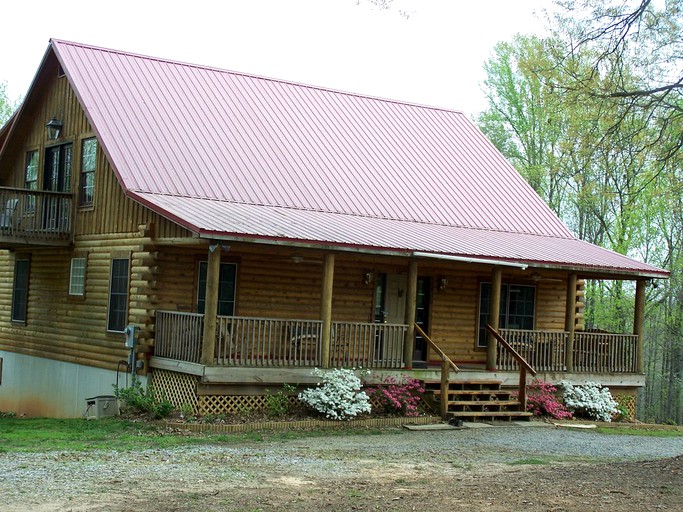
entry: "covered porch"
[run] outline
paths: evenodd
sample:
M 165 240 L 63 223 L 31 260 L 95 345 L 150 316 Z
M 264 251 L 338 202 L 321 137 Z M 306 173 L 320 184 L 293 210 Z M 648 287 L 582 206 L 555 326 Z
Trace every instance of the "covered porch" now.
M 372 323 L 332 322 L 328 346 L 323 348 L 323 321 L 313 320 L 216 316 L 216 335 L 211 359 L 203 360 L 204 314 L 169 311 L 157 311 L 155 358 L 224 368 L 315 368 L 351 367 L 386 370 L 399 370 L 412 369 L 404 360 L 404 343 L 408 325 Z M 639 335 L 592 332 L 575 332 L 570 345 L 570 331 L 553 331 L 500 329 L 500 334 L 536 371 L 559 373 L 612 374 L 639 374 Z M 495 364 L 489 371 L 516 372 L 520 369 L 513 355 L 497 345 Z M 468 364 L 465 369 L 486 369 L 484 365 Z M 439 367 L 441 362 L 434 360 L 427 367 Z
M 376 321 L 362 322 L 337 319 L 339 309 L 334 310 L 335 260 L 344 253 L 318 253 L 319 268 L 314 282 L 319 283 L 319 311 L 301 310 L 301 316 L 275 315 L 206 314 L 194 311 L 159 309 L 154 312 L 152 367 L 167 367 L 177 361 L 177 368 L 192 368 L 196 365 L 229 371 L 239 368 L 309 368 L 360 367 L 372 370 L 396 370 L 439 369 L 442 352 L 462 368 L 492 372 L 518 372 L 518 362 L 490 334 L 482 347 L 477 336 L 478 323 L 489 323 L 530 366 L 539 372 L 591 374 L 642 374 L 642 333 L 646 278 L 636 279 L 633 332 L 625 334 L 590 332 L 577 328 L 583 305 L 577 287 L 578 273 L 564 272 L 565 279 L 552 277 L 552 298 L 564 293 L 562 300 L 533 307 L 533 329 L 523 329 L 501 324 L 501 308 L 512 307 L 503 299 L 504 275 L 509 275 L 512 281 L 527 282 L 539 287 L 540 269 L 528 270 L 525 264 L 472 259 L 437 259 L 424 255 L 401 255 L 405 271 L 401 288 L 395 293 L 403 299 L 398 305 L 401 314 L 388 318 L 378 303 L 383 299 L 372 282 L 378 275 L 376 271 L 363 271 L 363 283 L 348 293 L 369 295 L 364 304 L 375 313 L 358 311 L 355 316 L 368 315 Z M 220 245 L 213 243 L 206 253 L 204 311 L 218 311 L 221 261 Z M 463 324 L 462 332 L 471 332 L 473 346 L 466 355 L 459 349 L 464 343 L 454 341 L 448 329 L 451 323 Z M 471 272 L 469 289 L 459 288 L 447 279 L 449 266 Z M 431 274 L 432 297 L 425 300 L 425 291 L 418 284 L 418 274 Z M 486 314 L 482 315 L 484 297 L 471 296 L 484 279 L 491 290 L 486 297 Z M 419 319 L 421 306 L 428 299 L 433 313 L 426 324 Z M 426 332 L 429 343 L 415 331 L 427 325 Z M 552 322 L 544 318 L 547 309 L 555 316 Z M 446 309 L 439 306 L 446 301 L 453 305 Z M 548 325 L 561 327 L 561 321 L 565 328 L 543 328 Z M 557 310 L 565 312 L 557 321 Z M 248 264 L 244 256 L 241 266 Z M 458 312 L 449 314 L 457 306 Z

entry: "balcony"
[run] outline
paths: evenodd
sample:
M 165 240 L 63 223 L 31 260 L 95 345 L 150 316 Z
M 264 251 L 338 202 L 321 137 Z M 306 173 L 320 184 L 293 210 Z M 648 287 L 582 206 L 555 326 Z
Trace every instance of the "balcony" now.
M 72 243 L 73 235 L 73 197 L 72 193 L 20 189 L 16 188 L 0 187 L 0 248 L 19 248 L 33 246 L 67 246 Z

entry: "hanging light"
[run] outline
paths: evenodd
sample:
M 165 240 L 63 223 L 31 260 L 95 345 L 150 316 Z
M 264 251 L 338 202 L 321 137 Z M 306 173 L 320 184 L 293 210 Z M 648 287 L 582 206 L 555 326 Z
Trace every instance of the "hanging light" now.
M 63 125 L 62 122 L 53 116 L 50 120 L 46 125 L 48 133 L 48 138 L 51 140 L 57 140 L 60 136 Z

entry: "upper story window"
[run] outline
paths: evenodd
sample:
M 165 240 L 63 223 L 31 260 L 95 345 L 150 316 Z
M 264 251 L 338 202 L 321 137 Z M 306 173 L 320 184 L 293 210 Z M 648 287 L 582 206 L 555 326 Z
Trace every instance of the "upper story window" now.
M 81 168 L 80 185 L 79 204 L 82 206 L 92 206 L 94 202 L 94 194 L 95 172 L 97 148 L 97 141 L 94 137 L 83 140 L 81 151 Z
M 511 284 L 503 283 L 501 287 L 501 296 L 499 320 L 499 328 L 527 330 L 533 330 L 535 323 L 535 286 Z M 484 327 L 488 321 L 491 284 L 487 282 L 481 282 L 480 287 L 478 333 L 477 347 L 487 347 L 487 333 Z
M 24 184 L 24 188 L 28 190 L 38 190 L 38 151 L 29 151 L 26 156 L 26 162 Z M 35 210 L 35 196 L 28 196 L 26 205 L 25 206 L 25 211 L 30 212 Z

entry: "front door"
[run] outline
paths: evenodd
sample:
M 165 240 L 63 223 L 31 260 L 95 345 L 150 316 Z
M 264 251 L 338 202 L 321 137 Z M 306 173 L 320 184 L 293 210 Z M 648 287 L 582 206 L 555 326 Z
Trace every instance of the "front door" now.
M 401 324 L 405 323 L 405 317 L 407 282 L 407 274 L 379 274 L 376 281 L 375 300 L 375 323 Z M 428 327 L 430 296 L 430 277 L 420 276 L 417 282 L 416 322 L 426 333 Z M 423 338 L 416 335 L 413 357 L 415 364 L 425 363 L 426 358 L 426 347 Z
M 416 312 L 415 319 L 417 325 L 426 333 L 428 333 L 429 323 L 429 310 L 431 299 L 431 281 L 429 277 L 425 276 L 419 276 L 417 282 Z M 426 341 L 416 332 L 414 345 L 413 362 L 414 367 L 426 366 L 427 350 Z

